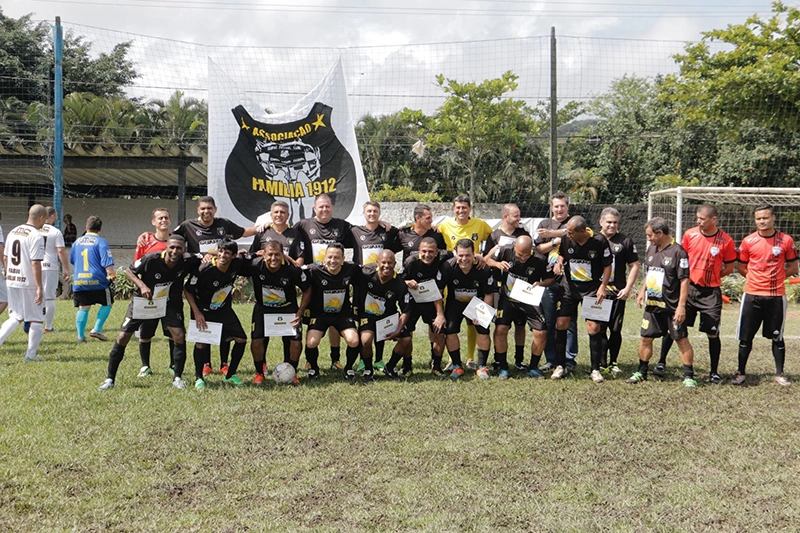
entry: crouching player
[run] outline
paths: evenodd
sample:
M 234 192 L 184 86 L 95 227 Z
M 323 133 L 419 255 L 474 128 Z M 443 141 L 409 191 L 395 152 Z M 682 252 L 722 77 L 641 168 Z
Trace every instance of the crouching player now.
M 186 357 L 185 330 L 183 316 L 182 282 L 188 272 L 192 271 L 200 265 L 200 259 L 190 255 L 184 255 L 185 241 L 181 236 L 173 235 L 167 241 L 165 251 L 146 254 L 126 269 L 125 273 L 135 286 L 133 296 L 150 299 L 163 295 L 167 297 L 166 315 L 160 319 L 138 319 L 134 317 L 134 300 L 130 302 L 117 339 L 109 354 L 107 378 L 100 386 L 100 390 L 109 390 L 115 386 L 116 375 L 128 343 L 133 334 L 141 328 L 140 336 L 148 342 L 139 345 L 140 349 L 146 348 L 149 356 L 150 340 L 154 335 L 160 320 L 165 328 L 169 331 L 173 344 L 170 367 L 174 373 L 173 386 L 177 389 L 185 389 L 186 385 L 182 378 Z M 140 371 L 140 376 L 144 377 L 151 374 L 149 367 L 145 366 Z
M 510 296 L 516 281 L 521 280 L 533 286 L 549 287 L 554 283 L 555 277 L 545 257 L 534 252 L 532 238 L 525 235 L 517 238 L 513 246 L 505 246 L 496 250 L 492 257 L 487 258 L 487 265 L 498 269 L 501 273 L 501 286 L 495 325 L 494 341 L 496 356 L 501 365 L 500 378 L 504 367 L 507 377 L 508 373 L 507 355 L 509 330 L 512 323 L 516 324 L 525 321 L 534 333 L 531 348 L 531 358 L 527 373 L 528 377 L 543 378 L 538 366 L 547 341 L 547 326 L 541 306 L 523 303 Z M 483 374 L 479 368 L 478 375 L 483 379 L 488 379 L 488 373 L 484 367 Z
M 247 259 L 236 257 L 239 248 L 236 242 L 226 239 L 219 244 L 217 257 L 201 265 L 191 276 L 184 289 L 186 297 L 191 309 L 191 319 L 195 319 L 198 330 L 207 330 L 207 322 L 222 323 L 221 341 L 231 340 L 235 343 L 231 352 L 231 360 L 224 373 L 224 382 L 238 386 L 244 385 L 235 374 L 246 348 L 246 334 L 231 304 L 234 283 L 237 277 L 247 270 L 249 263 Z M 195 343 L 193 354 L 196 375 L 195 388 L 200 390 L 205 388 L 204 376 L 211 373 L 210 345 L 202 343 Z
M 359 299 L 359 330 L 361 345 L 361 356 L 364 366 L 363 381 L 367 383 L 373 380 L 373 341 L 377 345 L 383 345 L 386 341 L 375 342 L 376 334 L 376 322 L 399 312 L 398 326 L 386 338 L 397 342 L 388 363 L 383 368 L 384 373 L 391 378 L 398 378 L 394 368 L 401 358 L 411 357 L 411 334 L 404 328 L 408 318 L 406 310 L 409 299 L 406 285 L 395 273 L 396 259 L 392 250 L 383 250 L 378 256 L 377 266 L 363 267 L 364 278 Z
M 284 261 L 284 251 L 280 242 L 275 240 L 265 242 L 263 249 L 263 257 L 257 257 L 252 260 L 247 273 L 252 279 L 256 300 L 252 315 L 251 328 L 251 349 L 256 373 L 253 383 L 262 384 L 265 378 L 265 355 L 269 339 L 265 334 L 265 315 L 278 314 L 293 316 L 290 322 L 296 333 L 292 336 L 281 337 L 285 348 L 288 343 L 288 350 L 284 349 L 284 362 L 290 363 L 297 371 L 299 358 L 302 351 L 302 317 L 311 300 L 311 291 L 307 272 Z M 297 305 L 297 288 L 302 292 L 301 305 Z M 300 382 L 295 374 L 295 385 Z
M 442 270 L 447 290 L 447 299 L 445 307 L 446 333 L 446 346 L 450 355 L 452 365 L 450 378 L 459 379 L 464 373 L 461 359 L 459 335 L 462 321 L 466 318 L 463 313 L 474 296 L 492 306 L 496 288 L 490 268 L 477 268 L 473 242 L 468 239 L 459 239 L 454 247 L 455 256 L 444 263 Z M 485 372 L 486 362 L 490 347 L 489 329 L 481 326 L 477 321 L 473 322 L 477 334 L 478 376 L 481 377 L 481 367 Z M 508 379 L 508 364 L 501 361 L 500 379 Z

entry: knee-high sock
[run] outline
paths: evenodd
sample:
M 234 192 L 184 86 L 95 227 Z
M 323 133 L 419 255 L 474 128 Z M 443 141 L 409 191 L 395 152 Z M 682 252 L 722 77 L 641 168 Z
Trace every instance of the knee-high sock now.
M 395 368 L 402 358 L 402 354 L 399 353 L 393 350 L 389 360 L 386 364 L 386 368 L 390 368 L 390 371 L 394 371 Z
M 115 342 L 109 353 L 109 361 L 107 369 L 107 377 L 113 380 L 115 380 L 118 369 L 124 357 L 125 346 L 122 346 Z
M 231 358 L 229 367 L 226 375 L 226 379 L 228 379 L 234 375 L 235 375 L 242 358 L 245 351 L 246 343 L 234 343 L 231 352 Z
M 26 353 L 26 357 L 32 357 L 36 356 L 38 348 L 43 336 L 44 330 L 43 323 L 38 322 L 31 323 L 28 335 L 28 344 Z
M 449 350 L 450 359 L 454 367 L 455 366 L 462 366 L 462 362 L 460 353 L 460 349 L 455 349 L 453 350 Z
M 56 304 L 55 300 L 47 300 L 45 303 L 45 329 L 52 330 L 54 321 L 56 308 Z
M 377 361 L 382 361 L 384 349 L 385 341 L 375 342 L 374 361 L 379 362 Z
M 567 334 L 567 330 L 559 330 L 557 329 L 555 333 L 555 352 L 556 364 L 559 366 L 564 366 L 566 363 L 566 354 Z
M 150 367 L 151 342 L 139 342 L 138 344 L 140 359 L 141 363 L 143 367 L 145 366 Z M 170 353 L 172 356 L 172 351 Z
M 13 318 L 9 317 L 0 327 L 0 345 L 1 347 L 15 329 L 19 326 L 20 322 Z
M 89 309 L 81 309 L 79 308 L 76 313 L 76 325 L 77 335 L 79 339 L 85 339 L 85 331 L 88 321 Z
M 669 352 L 674 342 L 670 335 L 665 335 L 667 336 L 662 337 L 662 340 L 660 356 L 658 363 L 664 365 L 666 364 L 666 360 Z
M 98 311 L 96 320 L 95 325 L 92 331 L 97 332 L 102 332 L 103 327 L 111 311 L 112 307 L 109 305 L 105 305 L 100 307 Z
M 478 358 L 477 363 L 478 367 L 485 367 L 487 364 L 489 350 L 484 350 L 479 348 L 477 351 Z
M 612 364 L 616 363 L 621 349 L 622 341 L 622 336 L 621 331 L 615 331 L 611 330 L 608 341 L 609 363 Z
M 352 348 L 348 346 L 346 349 L 346 363 L 344 369 L 347 370 L 351 370 L 355 362 L 358 358 L 360 352 L 359 347 Z M 371 367 L 371 360 L 370 365 Z M 366 361 L 365 366 L 366 368 Z
M 474 360 L 477 343 L 477 333 L 474 326 L 467 326 L 467 359 L 472 359 Z
M 519 365 L 524 363 L 524 352 L 525 346 L 523 345 L 515 345 L 515 365 Z M 480 353 L 480 349 L 478 352 Z
M 283 337 L 282 340 L 283 348 L 283 352 L 284 362 L 291 362 L 291 337 Z M 265 361 L 266 359 L 266 349 L 265 351 Z
M 590 345 L 590 357 L 592 370 L 599 370 L 601 365 L 601 360 L 606 352 L 607 348 L 607 338 L 605 332 L 602 331 L 595 334 L 589 335 Z
M 718 374 L 718 367 L 720 359 L 721 351 L 721 341 L 719 337 L 709 338 L 708 341 L 709 345 L 710 363 L 710 373 L 714 374 Z
M 231 350 L 231 341 L 223 341 L 220 345 L 219 349 L 220 355 L 220 366 L 226 365 L 228 363 L 230 350 Z
M 305 351 L 306 359 L 310 366 L 312 370 L 315 370 L 318 374 L 319 372 L 318 360 L 319 356 L 319 347 L 313 348 L 306 347 Z
M 175 373 L 175 377 L 181 377 L 185 367 L 186 359 L 186 343 L 180 344 L 174 343 L 171 352 L 171 363 Z
M 194 345 L 193 355 L 195 367 L 195 375 L 197 379 L 202 379 L 202 374 L 204 365 L 208 362 L 210 362 L 210 346 L 207 345 L 203 348 L 199 348 L 197 344 Z
M 338 346 L 331 346 L 330 349 L 330 353 L 331 361 L 332 363 L 340 361 L 340 345 Z
M 775 362 L 776 372 L 777 376 L 784 374 L 785 350 L 785 341 L 772 341 L 772 351 Z
M 745 375 L 746 367 L 752 347 L 752 341 L 745 341 L 741 340 L 739 344 L 738 355 L 738 373 Z
M 507 352 L 499 352 L 495 351 L 495 361 L 499 364 L 500 370 L 508 370 Z

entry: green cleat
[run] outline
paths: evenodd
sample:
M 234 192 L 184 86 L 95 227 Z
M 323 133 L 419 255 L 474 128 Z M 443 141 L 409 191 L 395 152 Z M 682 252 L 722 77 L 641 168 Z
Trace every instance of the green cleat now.
M 196 390 L 203 390 L 206 388 L 206 384 L 204 380 L 200 378 L 197 378 L 195 382 L 194 386 Z
M 245 384 L 235 375 L 234 375 L 229 378 L 225 378 L 224 381 L 226 383 L 231 384 L 238 387 L 242 386 Z
M 137 377 L 142 378 L 147 377 L 151 375 L 152 375 L 152 371 L 149 366 L 143 366 L 140 370 Z
M 686 377 L 683 381 L 683 386 L 687 389 L 696 389 L 698 385 L 697 381 L 692 378 Z
M 355 371 L 358 372 L 363 372 L 365 369 L 365 362 L 364 364 L 363 360 L 359 360 L 359 362 L 356 367 Z
M 385 368 L 385 364 L 383 360 L 378 360 L 380 361 L 374 361 L 373 366 L 374 370 L 379 371 L 381 371 Z
M 642 373 L 637 371 L 626 380 L 626 383 L 633 384 L 641 383 L 642 382 L 646 380 L 646 379 Z

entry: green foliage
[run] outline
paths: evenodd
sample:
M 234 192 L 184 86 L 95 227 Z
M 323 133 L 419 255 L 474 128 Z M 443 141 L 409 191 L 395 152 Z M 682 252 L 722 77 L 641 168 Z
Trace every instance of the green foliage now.
M 116 268 L 115 288 L 114 299 L 117 302 L 130 300 L 135 290 L 135 286 L 125 273 L 127 267 L 121 267 Z
M 741 301 L 741 297 L 744 291 L 745 278 L 737 273 L 734 273 L 723 278 L 722 277 L 721 290 L 722 294 L 730 298 L 731 301 Z
M 371 199 L 375 201 L 400 202 L 437 202 L 441 201 L 441 197 L 437 194 L 433 192 L 421 192 L 407 186 L 392 187 L 388 184 L 384 184 L 381 190 L 373 191 L 370 194 Z

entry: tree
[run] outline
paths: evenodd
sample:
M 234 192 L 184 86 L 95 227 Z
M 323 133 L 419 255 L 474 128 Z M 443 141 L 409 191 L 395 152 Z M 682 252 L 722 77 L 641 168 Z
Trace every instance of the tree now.
M 711 120 L 724 122 L 723 134 L 735 137 L 738 133 L 737 124 L 743 120 L 753 120 L 759 125 L 789 131 L 800 131 L 800 25 L 800 9 L 775 2 L 773 6 L 774 16 L 765 21 L 754 15 L 744 23 L 706 32 L 699 43 L 686 46 L 685 53 L 674 57 L 680 66 L 680 74 L 668 77 L 663 96 L 667 101 L 681 104 L 681 116 L 688 123 L 696 124 Z M 713 52 L 711 46 L 716 40 L 729 45 Z

